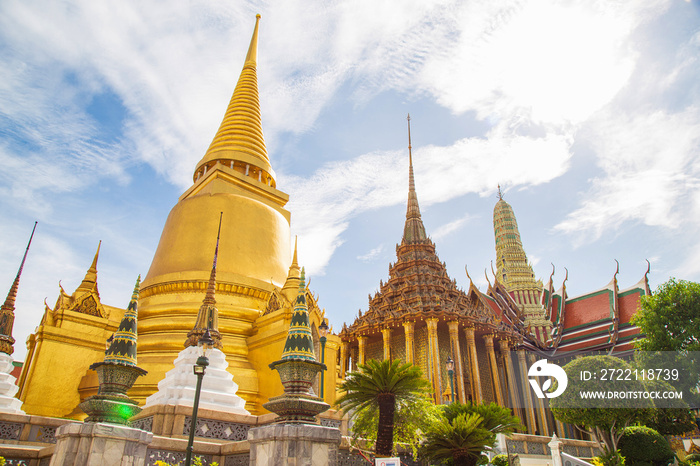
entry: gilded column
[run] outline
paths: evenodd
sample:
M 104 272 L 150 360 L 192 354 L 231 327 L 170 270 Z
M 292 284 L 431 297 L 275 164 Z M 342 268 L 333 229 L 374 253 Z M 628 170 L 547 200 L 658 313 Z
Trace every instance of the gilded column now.
M 363 335 L 359 336 L 358 337 L 358 364 L 365 364 L 365 347 L 367 339 L 367 336 Z
M 428 318 L 426 322 L 428 330 L 429 358 L 430 356 L 429 364 L 435 398 L 435 403 L 442 404 L 442 387 L 440 373 L 440 367 L 437 332 L 437 328 L 438 318 Z
M 537 424 L 535 418 L 535 411 L 532 399 L 531 389 L 528 387 L 523 387 L 523 396 L 525 404 L 525 410 L 527 414 L 528 433 L 534 434 L 537 430 Z M 524 350 L 518 350 L 518 358 L 521 376 L 527 378 L 528 369 L 526 359 L 526 355 Z
M 391 359 L 391 328 L 384 328 L 382 330 L 383 342 L 383 346 L 384 360 Z
M 405 343 L 406 363 L 414 363 L 414 322 L 409 321 L 403 323 L 404 330 L 405 334 Z
M 455 321 L 450 321 L 448 325 L 450 335 L 451 347 L 455 353 L 453 357 L 455 361 L 455 374 L 457 395 L 458 400 L 464 402 L 466 399 L 465 395 L 463 363 L 462 358 L 462 354 L 459 342 L 459 323 Z
M 464 330 L 467 341 L 472 381 L 473 399 L 474 403 L 481 403 L 483 398 L 482 393 L 481 385 L 475 340 L 475 334 L 474 327 L 466 327 Z
M 510 405 L 515 410 L 519 407 L 517 401 L 518 399 L 516 383 L 516 377 L 510 350 L 510 343 L 508 339 L 504 339 L 499 342 L 500 349 L 505 365 L 505 369 L 506 375 L 505 380 L 505 384 L 510 397 Z
M 535 397 L 536 401 L 536 406 L 537 416 L 539 421 L 542 429 L 539 433 L 540 435 L 549 436 L 550 432 L 549 424 L 548 422 L 544 404 L 544 400 L 538 397 Z M 535 364 L 535 356 L 530 353 L 528 358 L 530 365 Z
M 494 348 L 494 334 L 488 334 L 483 337 L 485 343 L 491 371 L 491 379 L 493 383 L 494 392 L 497 404 L 503 407 L 503 398 L 500 381 L 498 364 L 496 360 Z
M 340 378 L 343 379 L 345 378 L 346 372 L 348 370 L 347 366 L 348 358 L 348 347 L 349 345 L 347 341 L 342 341 L 340 351 Z

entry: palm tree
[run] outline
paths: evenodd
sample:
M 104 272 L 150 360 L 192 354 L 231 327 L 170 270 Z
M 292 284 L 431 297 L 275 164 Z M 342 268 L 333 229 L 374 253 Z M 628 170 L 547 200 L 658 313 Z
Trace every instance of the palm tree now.
M 494 402 L 478 404 L 469 402 L 467 403 L 452 403 L 443 407 L 443 414 L 450 422 L 461 414 L 468 414 L 475 413 L 482 417 L 482 422 L 481 426 L 495 434 L 503 433 L 507 435 L 517 430 L 524 430 L 525 428 L 518 417 L 513 415 L 510 409 L 500 406 Z
M 519 418 L 512 415 L 511 411 L 494 403 L 485 404 L 461 403 L 453 403 L 443 407 L 443 419 L 428 432 L 423 448 L 427 456 L 434 460 L 443 460 L 451 457 L 456 465 L 475 465 L 483 452 L 492 448 L 496 440 L 496 434 L 502 433 L 509 434 L 517 430 L 525 429 Z
M 368 410 L 378 409 L 378 422 L 376 448 L 376 456 L 390 456 L 393 449 L 394 425 L 394 417 L 397 403 L 407 403 L 416 402 L 426 396 L 430 384 L 423 378 L 419 368 L 411 364 L 403 364 L 397 359 L 392 361 L 387 359 L 383 361 L 370 360 L 365 364 L 358 364 L 359 371 L 350 373 L 341 386 L 341 390 L 345 392 L 336 402 L 346 413 L 352 410 L 357 413 Z
M 432 461 L 442 461 L 452 459 L 455 466 L 470 465 L 476 465 L 483 452 L 491 448 L 495 441 L 495 434 L 482 427 L 483 418 L 475 413 L 461 413 L 451 421 L 444 417 L 427 433 L 424 447 L 427 455 Z

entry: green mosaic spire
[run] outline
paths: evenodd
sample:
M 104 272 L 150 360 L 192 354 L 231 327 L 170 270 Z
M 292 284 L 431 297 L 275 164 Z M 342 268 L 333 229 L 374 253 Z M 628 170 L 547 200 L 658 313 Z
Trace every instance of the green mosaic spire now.
M 313 340 L 310 327 L 308 309 L 306 299 L 305 270 L 302 267 L 298 294 L 295 301 L 289 330 L 282 356 L 282 360 L 299 359 L 303 360 L 316 361 L 314 350 Z
M 137 307 L 140 283 L 140 274 L 136 282 L 132 297 L 117 331 L 114 335 L 110 346 L 106 353 L 104 363 L 115 363 L 132 366 L 136 366 L 137 360 Z

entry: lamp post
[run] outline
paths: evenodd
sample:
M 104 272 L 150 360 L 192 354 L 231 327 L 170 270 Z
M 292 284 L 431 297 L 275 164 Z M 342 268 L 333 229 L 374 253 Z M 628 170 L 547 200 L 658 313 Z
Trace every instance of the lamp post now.
M 206 367 L 210 364 L 208 358 L 213 348 L 214 342 L 211 336 L 208 327 L 205 332 L 200 338 L 198 342 L 199 356 L 193 368 L 194 373 L 197 377 L 197 381 L 190 427 L 190 431 L 186 453 L 185 466 L 191 466 L 194 439 L 196 428 L 197 415 L 202 382 Z
M 326 337 L 328 330 L 328 326 L 324 318 L 318 328 L 319 333 L 320 337 L 319 339 L 321 344 L 321 363 L 325 365 L 325 351 Z M 319 395 L 321 399 L 324 399 L 324 377 L 325 369 L 320 372 L 320 393 Z
M 454 362 L 450 356 L 449 355 L 446 361 L 446 367 L 448 374 L 450 383 L 451 395 L 451 401 L 453 404 L 455 400 L 454 381 Z

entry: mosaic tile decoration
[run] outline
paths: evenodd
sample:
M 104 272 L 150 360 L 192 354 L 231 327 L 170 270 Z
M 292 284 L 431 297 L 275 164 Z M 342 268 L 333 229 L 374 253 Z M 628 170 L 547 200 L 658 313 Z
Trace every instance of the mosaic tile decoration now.
M 224 466 L 248 466 L 250 463 L 250 456 L 248 452 L 243 454 L 230 455 L 225 457 Z
M 153 416 L 149 416 L 130 422 L 130 426 L 134 428 L 140 429 L 145 431 L 152 432 L 153 424 Z
M 55 433 L 56 434 L 57 427 L 52 426 L 48 426 L 32 425 L 30 429 L 29 437 L 29 441 L 45 443 L 51 443 L 55 445 L 56 441 Z
M 195 435 L 198 437 L 211 438 L 234 441 L 247 440 L 247 436 L 250 426 L 246 424 L 235 423 L 208 419 L 197 419 Z M 191 417 L 189 416 L 184 419 L 183 435 L 190 435 Z
M 23 425 L 22 423 L 0 422 L 0 439 L 19 440 Z
M 336 428 L 340 428 L 342 421 L 333 419 L 321 418 L 320 421 L 320 425 L 322 426 Z

